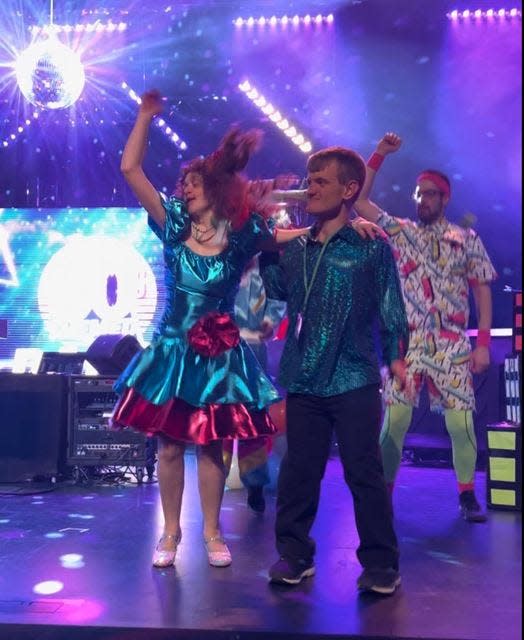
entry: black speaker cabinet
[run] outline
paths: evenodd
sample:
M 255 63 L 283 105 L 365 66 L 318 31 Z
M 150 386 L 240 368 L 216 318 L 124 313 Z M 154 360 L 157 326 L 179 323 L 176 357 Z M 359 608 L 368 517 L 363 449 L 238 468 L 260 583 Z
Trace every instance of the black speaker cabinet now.
M 68 381 L 66 376 L 52 375 L 17 374 L 0 372 L 0 483 L 17 483 L 35 479 L 42 476 L 48 478 L 56 477 L 61 470 L 65 460 L 68 396 Z
M 119 376 L 136 353 L 142 350 L 142 348 L 136 337 L 129 335 L 124 336 L 110 334 L 98 336 L 90 346 L 86 353 L 86 359 L 96 370 L 101 376 Z

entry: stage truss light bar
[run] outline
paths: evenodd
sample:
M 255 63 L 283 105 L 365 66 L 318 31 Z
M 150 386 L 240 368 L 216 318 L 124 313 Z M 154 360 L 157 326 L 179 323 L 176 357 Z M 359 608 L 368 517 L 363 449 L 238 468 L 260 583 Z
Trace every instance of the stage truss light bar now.
M 26 128 L 30 126 L 34 121 L 38 119 L 39 115 L 39 111 L 34 111 L 30 117 L 26 118 L 24 122 L 19 124 L 15 132 L 11 133 L 7 138 L 3 140 L 1 144 L 2 148 L 8 147 L 15 142 L 18 137 L 24 132 Z
M 154 120 L 155 123 L 170 140 L 179 148 L 185 152 L 188 148 L 186 142 L 182 140 L 178 134 L 168 125 L 164 119 L 159 117 Z M 121 84 L 121 86 L 131 99 L 138 104 L 141 104 L 141 98 L 124 80 Z
M 232 22 L 237 28 L 250 27 L 256 26 L 260 27 L 289 26 L 287 25 L 297 26 L 301 24 L 308 25 L 315 25 L 330 24 L 334 22 L 334 18 L 333 14 L 324 15 L 320 14 L 315 15 L 307 14 L 302 16 L 296 15 L 285 15 L 278 17 L 274 15 L 267 17 L 263 16 L 257 17 L 251 16 L 247 18 L 242 17 L 238 17 Z
M 454 21 L 461 20 L 475 20 L 498 19 L 505 19 L 522 18 L 522 11 L 516 8 L 507 9 L 505 8 L 495 9 L 489 8 L 491 9 L 476 9 L 454 10 L 446 14 L 449 19 Z
M 239 89 L 250 99 L 252 103 L 278 127 L 303 153 L 310 153 L 312 150 L 312 143 L 304 137 L 288 119 L 284 117 L 276 107 L 272 104 L 247 80 L 246 80 L 238 85 Z
M 97 21 L 91 23 L 83 23 L 72 25 L 67 24 L 63 25 L 53 24 L 41 25 L 33 25 L 29 28 L 31 33 L 35 36 L 43 33 L 48 35 L 62 33 L 104 33 L 119 33 L 125 31 L 128 25 L 124 22 L 115 23 L 111 21 L 104 23 Z

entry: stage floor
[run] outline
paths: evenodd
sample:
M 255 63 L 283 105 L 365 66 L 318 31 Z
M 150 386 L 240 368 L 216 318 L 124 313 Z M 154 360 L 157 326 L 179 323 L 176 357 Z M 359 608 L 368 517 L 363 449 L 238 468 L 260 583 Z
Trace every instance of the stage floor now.
M 354 554 L 357 542 L 350 495 L 343 482 L 338 459 L 330 460 L 323 486 L 321 505 L 313 533 L 317 541 L 317 575 L 293 588 L 268 585 L 267 567 L 276 560 L 273 541 L 275 498 L 270 493 L 266 513 L 259 516 L 247 509 L 244 490 L 227 490 L 223 510 L 223 531 L 233 553 L 233 566 L 223 569 L 209 567 L 203 545 L 193 455 L 187 455 L 185 500 L 183 510 L 183 537 L 175 568 L 160 570 L 152 568 L 149 561 L 162 524 L 157 484 L 87 487 L 64 484 L 51 492 L 29 495 L 0 495 L 0 637 L 11 640 L 43 640 L 220 639 L 239 640 L 340 638 L 444 640 L 516 640 L 521 637 L 521 514 L 491 510 L 486 524 L 469 524 L 459 518 L 452 470 L 402 466 L 395 496 L 396 526 L 401 548 L 402 587 L 391 598 L 359 595 L 354 585 L 360 569 Z M 485 475 L 477 474 L 478 496 L 484 500 Z

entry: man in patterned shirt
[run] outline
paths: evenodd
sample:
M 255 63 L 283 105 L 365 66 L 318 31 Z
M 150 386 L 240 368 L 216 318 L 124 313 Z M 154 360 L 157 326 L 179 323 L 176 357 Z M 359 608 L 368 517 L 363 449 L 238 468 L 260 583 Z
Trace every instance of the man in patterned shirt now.
M 406 386 L 400 390 L 393 379 L 387 381 L 384 392 L 386 407 L 381 436 L 381 445 L 385 476 L 391 490 L 400 464 L 404 439 L 411 422 L 413 407 L 417 406 L 422 385 L 426 382 L 432 410 L 443 412 L 453 451 L 453 463 L 458 482 L 459 508 L 464 518 L 471 522 L 482 522 L 487 519 L 475 496 L 474 483 L 477 449 L 472 414 L 475 407 L 472 373 L 480 373 L 488 367 L 490 360 L 489 349 L 492 308 L 490 283 L 496 278 L 496 273 L 479 236 L 473 231 L 450 223 L 444 215 L 451 196 L 450 180 L 438 170 L 425 170 L 418 176 L 414 196 L 419 222 L 394 217 L 379 209 L 368 197 L 377 171 L 386 155 L 398 150 L 402 142 L 396 134 L 388 133 L 382 139 L 367 164 L 366 181 L 354 208 L 360 216 L 379 224 L 388 234 L 396 258 L 404 296 L 410 331 L 409 349 L 406 358 L 408 376 Z M 471 287 L 477 311 L 478 333 L 475 349 L 472 350 L 466 331 L 469 315 L 468 295 Z

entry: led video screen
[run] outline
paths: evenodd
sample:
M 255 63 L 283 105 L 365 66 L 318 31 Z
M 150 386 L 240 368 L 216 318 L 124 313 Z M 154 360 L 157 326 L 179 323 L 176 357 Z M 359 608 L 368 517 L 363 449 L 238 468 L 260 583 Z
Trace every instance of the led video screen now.
M 149 341 L 162 306 L 159 301 L 163 294 L 163 274 L 162 245 L 148 227 L 146 214 L 142 209 L 116 208 L 67 208 L 63 209 L 0 209 L 0 318 L 7 320 L 7 339 L 0 339 L 0 359 L 13 358 L 15 348 L 39 348 L 45 351 L 85 351 L 98 335 L 118 333 L 135 335 L 142 341 Z

